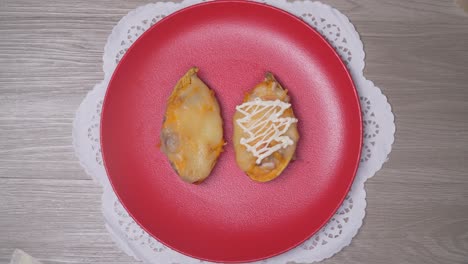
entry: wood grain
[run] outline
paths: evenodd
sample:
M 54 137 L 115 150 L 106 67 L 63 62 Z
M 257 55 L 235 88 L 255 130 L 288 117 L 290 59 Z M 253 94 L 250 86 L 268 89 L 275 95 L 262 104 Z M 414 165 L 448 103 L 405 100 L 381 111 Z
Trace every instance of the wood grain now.
M 378 174 L 367 183 L 368 201 L 367 217 L 360 232 L 349 247 L 323 263 L 468 263 L 468 117 L 468 16 L 451 0 L 400 0 L 396 1 L 376 0 L 325 0 L 348 15 L 359 31 L 365 45 L 366 63 L 365 75 L 376 83 L 388 96 L 396 116 L 397 134 L 390 160 Z M 104 227 L 100 209 L 101 190 L 82 170 L 74 156 L 71 144 L 71 124 L 77 107 L 86 94 L 102 77 L 102 54 L 106 38 L 117 21 L 129 11 L 147 2 L 138 0 L 121 1 L 11 0 L 0 0 L 0 263 L 8 263 L 14 248 L 20 248 L 47 263 L 137 263 L 118 249 L 110 239 Z

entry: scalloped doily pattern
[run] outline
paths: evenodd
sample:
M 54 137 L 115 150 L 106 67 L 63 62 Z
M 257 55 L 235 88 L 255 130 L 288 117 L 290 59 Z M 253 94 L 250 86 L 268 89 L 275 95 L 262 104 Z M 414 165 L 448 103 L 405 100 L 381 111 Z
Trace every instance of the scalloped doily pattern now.
M 380 169 L 390 153 L 395 131 L 394 117 L 387 99 L 381 90 L 363 76 L 365 54 L 362 43 L 356 30 L 347 17 L 337 10 L 319 2 L 304 1 L 290 2 L 283 0 L 266 0 L 261 2 L 281 8 L 301 18 L 324 36 L 336 50 L 348 68 L 353 79 L 360 98 L 363 120 L 363 146 L 360 164 L 355 180 L 347 197 L 332 219 L 317 233 L 301 245 L 281 255 L 258 262 L 263 263 L 311 262 L 318 261 L 331 257 L 349 244 L 360 228 L 365 215 L 366 195 L 364 183 Z M 122 57 L 135 40 L 150 27 L 166 16 L 182 8 L 201 2 L 196 0 L 186 0 L 180 3 L 160 2 L 139 7 L 131 11 L 119 21 L 108 38 L 104 51 L 103 61 L 104 79 L 90 91 L 79 107 L 73 125 L 73 144 L 77 156 L 86 172 L 103 186 L 102 208 L 106 223 L 106 227 L 113 239 L 125 253 L 147 263 L 197 263 L 204 262 L 178 253 L 166 247 L 141 229 L 123 208 L 109 184 L 102 160 L 99 133 L 102 103 L 109 80 L 116 66 Z

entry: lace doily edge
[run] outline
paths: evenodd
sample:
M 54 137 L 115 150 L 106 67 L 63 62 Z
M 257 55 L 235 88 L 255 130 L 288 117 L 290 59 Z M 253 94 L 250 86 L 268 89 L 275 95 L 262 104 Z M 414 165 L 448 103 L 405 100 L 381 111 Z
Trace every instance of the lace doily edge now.
M 97 92 L 97 87 L 103 84 L 104 80 L 101 80 L 99 83 L 95 84 L 93 88 L 87 93 L 75 112 L 75 117 L 72 123 L 72 145 L 74 149 L 74 156 L 78 159 L 80 166 L 84 169 L 86 174 L 91 177 L 93 181 L 101 186 L 104 186 L 96 179 L 92 170 L 87 163 L 82 157 L 79 152 L 80 148 L 78 140 L 79 136 L 78 136 L 80 131 L 78 128 L 78 124 L 81 119 L 81 113 L 84 109 L 84 105 L 91 99 L 93 94 Z
M 387 97 L 380 88 L 375 85 L 372 81 L 367 79 L 363 76 L 363 72 L 365 65 L 365 59 L 364 46 L 357 31 L 354 26 L 346 16 L 336 9 L 323 3 L 306 0 L 305 2 L 321 5 L 332 10 L 340 18 L 344 20 L 343 24 L 347 25 L 348 29 L 354 34 L 359 41 L 355 44 L 359 45 L 359 51 L 362 57 L 362 61 L 359 65 L 360 74 L 364 80 L 370 84 L 369 86 L 377 89 L 381 96 L 384 100 L 386 109 L 385 114 L 390 122 L 391 139 L 387 143 L 387 147 L 385 153 L 386 158 L 384 162 L 379 162 L 379 166 L 375 167 L 375 172 L 362 181 L 362 189 L 364 198 L 362 206 L 363 209 L 358 220 L 353 231 L 349 236 L 336 251 L 320 259 L 315 261 L 319 261 L 330 258 L 341 251 L 350 244 L 361 228 L 366 212 L 367 203 L 366 198 L 366 191 L 363 184 L 370 178 L 375 176 L 376 172 L 380 170 L 388 159 L 390 153 L 394 142 L 394 135 L 396 130 L 392 108 Z M 101 186 L 105 187 L 105 182 L 100 182 L 104 180 L 96 179 L 92 170 L 81 157 L 79 153 L 79 144 L 76 139 L 77 132 L 78 118 L 82 108 L 97 90 L 98 86 L 103 85 L 108 75 L 108 68 L 106 56 L 113 39 L 117 34 L 118 28 L 124 24 L 126 19 L 130 16 L 136 14 L 141 10 L 147 8 L 148 5 L 170 5 L 174 6 L 178 4 L 170 2 L 159 2 L 152 3 L 142 6 L 130 11 L 127 15 L 123 17 L 113 29 L 107 40 L 104 50 L 103 59 L 103 66 L 104 76 L 103 80 L 95 85 L 88 93 L 78 108 L 75 114 L 75 118 L 73 122 L 72 141 L 76 156 L 87 174 L 96 182 L 98 182 Z M 131 256 L 137 260 L 141 261 L 126 245 L 126 243 L 117 240 L 117 236 L 105 218 L 106 222 L 105 225 L 112 239 L 127 255 Z M 185 7 L 191 1 L 183 1 Z M 109 67 L 113 73 L 113 67 Z M 304 261 L 311 261 L 309 259 Z
M 392 150 L 395 139 L 396 128 L 395 121 L 395 117 L 392 111 L 392 107 L 389 101 L 387 96 L 382 92 L 382 89 L 376 86 L 374 82 L 362 76 L 367 84 L 370 85 L 367 87 L 372 87 L 373 91 L 377 93 L 380 99 L 382 106 L 385 110 L 381 112 L 385 117 L 382 119 L 388 127 L 385 143 L 385 147 L 383 151 L 385 151 L 381 155 L 382 159 L 378 162 L 378 166 L 374 167 L 372 173 L 365 179 L 364 183 L 369 179 L 375 176 L 377 172 L 381 170 L 386 162 L 389 160 L 389 157 Z

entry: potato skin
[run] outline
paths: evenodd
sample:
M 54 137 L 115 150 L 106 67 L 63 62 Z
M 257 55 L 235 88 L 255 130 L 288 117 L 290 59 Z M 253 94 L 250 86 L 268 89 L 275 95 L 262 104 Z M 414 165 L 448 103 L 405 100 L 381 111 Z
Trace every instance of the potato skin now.
M 248 136 L 236 121 L 244 116 L 237 110 L 233 119 L 234 130 L 233 141 L 236 154 L 236 160 L 239 167 L 253 180 L 259 182 L 268 182 L 278 177 L 293 159 L 299 137 L 296 122 L 291 125 L 284 135 L 288 136 L 295 143 L 287 147 L 279 150 L 263 160 L 261 164 L 256 164 L 256 158 L 251 152 L 247 151 L 246 147 L 240 143 L 241 138 Z M 264 81 L 259 84 L 244 97 L 244 102 L 253 101 L 256 97 L 266 101 L 270 100 L 273 101 L 278 99 L 284 102 L 290 102 L 290 98 L 287 94 L 287 90 L 283 89 L 271 73 L 267 73 Z M 285 111 L 281 117 L 288 117 L 295 118 L 292 106 Z
M 197 77 L 198 68 L 194 67 L 189 70 L 178 82 L 168 100 L 162 128 L 160 135 L 161 143 L 161 149 L 180 178 L 189 183 L 200 183 L 209 176 L 219 156 L 223 149 L 224 144 L 222 122 L 219 105 L 212 90 Z

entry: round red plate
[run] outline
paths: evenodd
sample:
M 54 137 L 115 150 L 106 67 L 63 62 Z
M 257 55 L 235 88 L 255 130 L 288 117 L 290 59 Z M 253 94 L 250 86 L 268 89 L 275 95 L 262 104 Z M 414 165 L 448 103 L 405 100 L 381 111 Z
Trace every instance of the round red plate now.
M 190 256 L 206 260 L 224 262 L 247 262 L 274 256 L 298 245 L 317 231 L 330 219 L 344 198 L 352 183 L 358 165 L 361 145 L 361 124 L 359 102 L 350 76 L 336 53 L 322 37 L 302 21 L 281 10 L 261 4 L 241 1 L 216 1 L 190 7 L 165 18 L 154 26 L 135 42 L 119 64 L 109 85 L 102 112 L 101 139 L 106 170 L 117 196 L 131 215 L 145 230 L 167 246 Z M 167 99 L 178 79 L 192 66 L 200 67 L 199 76 L 214 90 L 221 106 L 227 145 L 210 176 L 200 186 L 183 183 L 171 168 L 166 158 L 158 148 L 160 131 Z M 232 119 L 236 105 L 241 104 L 245 93 L 262 80 L 266 71 L 271 71 L 290 92 L 293 107 L 299 120 L 298 126 L 301 137 L 297 149 L 297 158 L 276 180 L 266 183 L 254 183 L 236 166 L 232 141 Z

